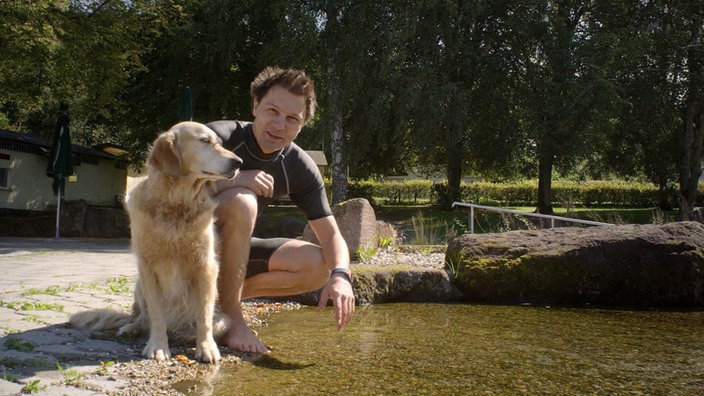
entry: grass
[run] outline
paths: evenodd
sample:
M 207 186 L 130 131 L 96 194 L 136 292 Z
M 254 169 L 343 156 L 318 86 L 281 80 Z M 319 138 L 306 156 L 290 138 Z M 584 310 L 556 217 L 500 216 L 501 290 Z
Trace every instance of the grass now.
M 99 366 L 96 370 L 97 375 L 103 376 L 108 375 L 109 371 L 108 372 L 109 367 L 113 366 L 115 363 L 114 361 L 109 361 L 105 362 L 101 361 Z
M 132 292 L 132 288 L 130 280 L 127 277 L 121 276 L 108 280 L 108 287 L 112 293 L 117 294 L 123 295 L 124 294 L 128 294 Z
M 369 262 L 377 252 L 376 248 L 365 247 L 361 247 L 356 250 L 353 259 L 356 259 L 362 262 Z
M 71 285 L 64 287 L 56 286 L 52 286 L 42 290 L 41 289 L 31 288 L 21 294 L 24 297 L 36 295 L 47 295 L 56 296 L 63 292 L 68 292 L 75 291 L 78 287 L 75 285 Z
M 0 307 L 4 307 L 18 311 L 52 311 L 63 312 L 64 306 L 60 304 L 56 303 L 50 304 L 46 303 L 34 302 L 8 302 L 0 301 Z
M 93 283 L 87 286 L 89 289 L 101 291 L 116 295 L 128 295 L 132 293 L 133 289 L 133 281 L 129 278 L 125 276 L 118 276 L 107 280 L 108 281 L 103 282 Z
M 66 384 L 73 385 L 77 385 L 80 381 L 83 376 L 84 375 L 77 370 L 72 368 L 64 369 L 61 365 L 57 363 L 57 367 L 63 377 Z
M 22 352 L 29 352 L 33 351 L 35 347 L 32 343 L 28 342 L 23 342 L 22 340 L 15 338 L 7 338 L 3 344 L 7 349 L 16 350 Z
M 22 387 L 21 392 L 22 394 L 27 393 L 32 394 L 37 393 L 45 389 L 47 386 L 43 385 L 39 385 L 40 380 L 38 379 L 35 379 L 31 380 Z

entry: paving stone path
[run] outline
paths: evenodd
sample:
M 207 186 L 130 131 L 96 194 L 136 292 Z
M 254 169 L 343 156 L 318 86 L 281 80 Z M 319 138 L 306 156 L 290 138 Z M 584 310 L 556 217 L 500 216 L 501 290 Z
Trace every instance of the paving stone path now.
M 99 308 L 127 309 L 131 305 L 133 287 L 137 270 L 134 256 L 130 253 L 129 240 L 21 238 L 0 238 L 0 395 L 15 395 L 28 390 L 35 390 L 38 395 L 87 395 L 104 394 L 67 385 L 73 374 L 99 369 L 95 362 L 129 361 L 138 357 L 140 353 L 114 341 L 86 338 L 85 333 L 65 325 L 69 316 L 79 310 Z M 104 389 L 120 386 L 119 382 L 106 378 L 97 387 Z M 63 362 L 72 362 L 72 367 L 60 367 Z M 79 362 L 85 362 L 86 366 L 81 366 Z

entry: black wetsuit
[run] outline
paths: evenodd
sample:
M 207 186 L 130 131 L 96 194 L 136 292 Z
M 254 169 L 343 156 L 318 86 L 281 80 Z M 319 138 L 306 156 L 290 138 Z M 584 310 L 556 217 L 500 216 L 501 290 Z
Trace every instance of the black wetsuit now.
M 274 181 L 274 192 L 272 198 L 257 197 L 259 213 L 275 199 L 287 195 L 304 213 L 307 220 L 314 220 L 332 215 L 321 175 L 313 159 L 302 149 L 293 142 L 278 152 L 267 154 L 263 153 L 257 143 L 252 130 L 252 122 L 229 121 L 217 121 L 207 124 L 222 140 L 223 146 L 238 155 L 244 161 L 239 170 L 261 170 L 273 177 Z M 263 239 L 252 238 L 250 254 L 250 260 L 247 277 L 268 270 L 268 259 L 275 250 L 288 240 L 284 238 Z
M 259 210 L 265 207 L 275 199 L 287 195 L 304 213 L 308 220 L 313 220 L 328 216 L 332 214 L 325 191 L 322 177 L 313 159 L 302 149 L 293 142 L 278 152 L 267 154 L 263 153 L 256 142 L 252 129 L 252 123 L 237 121 L 215 121 L 206 125 L 217 133 L 223 142 L 223 146 L 238 155 L 244 161 L 239 170 L 261 170 L 271 175 L 274 179 L 274 191 L 272 199 L 259 197 Z

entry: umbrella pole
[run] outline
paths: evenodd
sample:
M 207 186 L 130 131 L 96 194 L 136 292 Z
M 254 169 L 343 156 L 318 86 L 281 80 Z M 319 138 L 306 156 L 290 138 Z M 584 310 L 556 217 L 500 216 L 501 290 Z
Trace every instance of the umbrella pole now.
M 59 240 L 60 220 L 61 198 L 61 188 L 59 188 L 57 198 L 57 210 L 56 217 L 55 238 Z

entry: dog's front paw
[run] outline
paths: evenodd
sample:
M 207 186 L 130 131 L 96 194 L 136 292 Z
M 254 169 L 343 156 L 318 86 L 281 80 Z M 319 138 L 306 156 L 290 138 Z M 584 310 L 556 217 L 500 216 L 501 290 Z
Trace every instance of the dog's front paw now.
M 203 362 L 211 363 L 215 363 L 219 361 L 221 357 L 218 347 L 215 341 L 211 338 L 197 343 L 196 347 L 195 358 Z
M 162 361 L 171 358 L 171 354 L 169 349 L 168 344 L 164 344 L 156 342 L 149 340 L 142 352 L 142 355 L 147 358 L 154 359 L 158 361 Z

